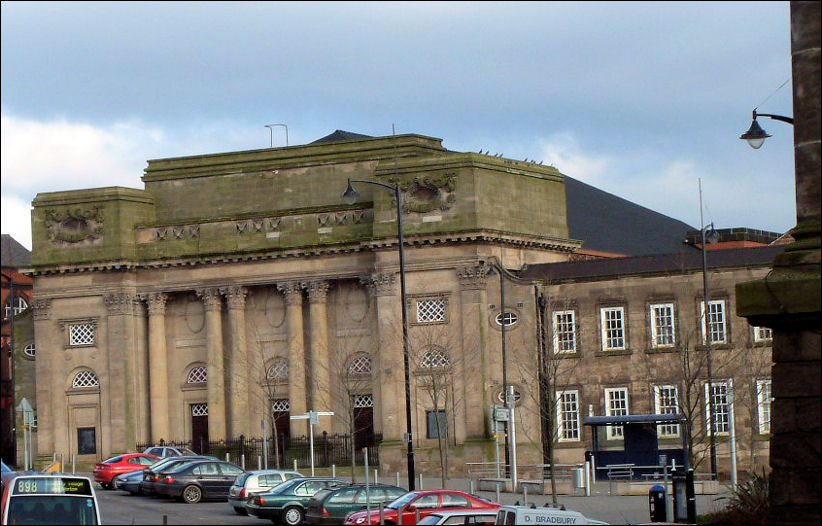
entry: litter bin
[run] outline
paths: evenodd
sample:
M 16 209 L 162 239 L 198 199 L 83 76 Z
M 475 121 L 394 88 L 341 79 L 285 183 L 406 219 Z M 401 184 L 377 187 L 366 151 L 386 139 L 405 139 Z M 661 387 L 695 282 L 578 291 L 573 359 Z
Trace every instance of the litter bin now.
M 573 488 L 578 489 L 583 489 L 585 486 L 585 477 L 584 468 L 580 467 L 572 468 L 572 480 Z
M 666 501 L 665 502 L 666 494 L 665 488 L 661 485 L 653 485 L 649 491 L 649 502 L 650 522 L 667 522 Z

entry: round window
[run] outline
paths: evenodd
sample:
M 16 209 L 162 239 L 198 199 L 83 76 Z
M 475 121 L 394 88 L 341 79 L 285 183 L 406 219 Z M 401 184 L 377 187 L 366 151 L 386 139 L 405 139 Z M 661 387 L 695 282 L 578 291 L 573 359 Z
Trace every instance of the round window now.
M 28 344 L 24 349 L 24 354 L 29 357 L 34 358 L 36 353 L 36 349 L 34 344 Z
M 506 311 L 498 314 L 495 319 L 496 323 L 501 326 L 504 324 L 506 326 L 511 326 L 515 325 L 518 321 L 518 316 L 515 312 Z

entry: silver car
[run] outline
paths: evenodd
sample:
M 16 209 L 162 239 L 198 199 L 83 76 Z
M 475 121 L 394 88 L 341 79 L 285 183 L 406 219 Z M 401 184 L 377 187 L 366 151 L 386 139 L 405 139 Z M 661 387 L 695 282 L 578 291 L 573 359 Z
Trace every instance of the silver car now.
M 142 451 L 145 453 L 151 454 L 161 458 L 177 456 L 183 456 L 196 455 L 198 454 L 188 448 L 184 447 L 162 446 L 151 446 Z
M 297 471 L 289 470 L 283 470 L 271 469 L 269 470 L 261 470 L 249 471 L 238 475 L 233 484 L 229 490 L 228 501 L 236 513 L 242 515 L 248 515 L 245 506 L 246 501 L 256 492 L 266 492 L 284 482 L 296 478 L 305 476 Z

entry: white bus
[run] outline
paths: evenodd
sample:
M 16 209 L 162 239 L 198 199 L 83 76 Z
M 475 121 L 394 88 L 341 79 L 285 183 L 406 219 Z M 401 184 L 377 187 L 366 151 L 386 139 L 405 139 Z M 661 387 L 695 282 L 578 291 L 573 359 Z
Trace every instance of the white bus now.
M 24 524 L 49 525 L 67 524 L 76 525 L 96 525 L 101 524 L 98 504 L 91 480 L 86 477 L 58 474 L 16 474 L 3 477 L 2 508 L 0 518 L 3 525 L 20 525 Z

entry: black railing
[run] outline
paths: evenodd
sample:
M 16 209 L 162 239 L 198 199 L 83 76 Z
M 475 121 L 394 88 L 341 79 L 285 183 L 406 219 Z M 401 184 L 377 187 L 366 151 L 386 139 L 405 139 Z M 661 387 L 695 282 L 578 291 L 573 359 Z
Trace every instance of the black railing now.
M 192 444 L 191 440 L 185 441 L 161 441 L 160 445 L 189 448 L 222 459 L 228 454 L 232 462 L 239 462 L 243 455 L 247 466 L 253 466 L 257 457 L 264 457 L 262 438 L 246 438 L 242 436 L 237 439 L 204 442 L 200 444 Z M 329 467 L 333 465 L 351 465 L 352 436 L 347 434 L 329 434 L 325 432 L 314 436 L 314 467 Z M 292 468 L 296 459 L 298 469 L 306 468 L 311 465 L 309 436 L 292 437 L 280 435 L 277 441 L 279 459 L 281 468 L 286 469 Z M 363 447 L 367 448 L 369 465 L 379 465 L 379 443 L 382 439 L 382 435 L 378 433 L 366 437 L 356 436 L 355 465 L 364 465 Z M 268 463 L 269 467 L 276 465 L 275 452 L 275 440 L 268 438 L 267 443 Z M 148 443 L 136 443 L 136 450 L 140 451 L 158 444 Z

